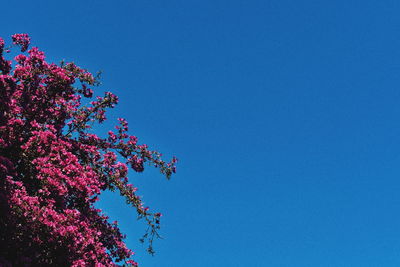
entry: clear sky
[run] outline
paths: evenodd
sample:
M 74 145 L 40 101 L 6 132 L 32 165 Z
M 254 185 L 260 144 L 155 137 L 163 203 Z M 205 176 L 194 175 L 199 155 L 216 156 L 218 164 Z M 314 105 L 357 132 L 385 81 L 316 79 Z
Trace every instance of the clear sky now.
M 235 266 L 302 267 L 400 267 L 400 1 L 384 0 L 343 1 L 261 0 L 224 0 L 26 1 L 1 2 L 1 19 L 0 36 L 7 37 L 14 33 L 29 33 L 35 45 L 46 51 L 48 61 L 70 60 L 94 72 L 103 70 L 101 90 L 111 90 L 120 96 L 120 104 L 109 118 L 126 117 L 130 123 L 131 133 L 137 135 L 141 141 L 169 156 L 176 155 L 179 159 L 178 174 L 169 182 L 152 169 L 140 176 L 132 172 L 131 179 L 149 206 L 163 213 L 161 234 L 166 238 L 155 243 L 156 256 L 149 256 L 138 240 L 145 227 L 118 197 L 108 194 L 100 204 L 113 219 L 118 219 L 130 246 L 136 253 L 136 259 L 142 266 L 191 267 Z M 107 132 L 110 123 L 98 132 Z

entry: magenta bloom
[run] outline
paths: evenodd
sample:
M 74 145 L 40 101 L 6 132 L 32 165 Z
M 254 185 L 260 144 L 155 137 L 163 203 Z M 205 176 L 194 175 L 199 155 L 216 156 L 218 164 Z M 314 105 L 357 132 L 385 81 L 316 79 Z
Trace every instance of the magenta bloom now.
M 142 172 L 147 164 L 157 167 L 168 179 L 175 171 L 175 159 L 168 163 L 162 160 L 160 153 L 148 149 L 147 145 L 139 145 L 136 137 L 128 135 L 128 124 L 124 119 L 120 119 L 115 131 L 108 131 L 108 138 L 102 138 L 91 132 L 92 125 L 106 120 L 106 109 L 114 107 L 118 101 L 118 97 L 109 92 L 97 97 L 86 106 L 81 103 L 82 97 L 93 98 L 93 88 L 98 82 L 89 72 L 69 62 L 59 65 L 46 62 L 44 53 L 35 47 L 29 50 L 27 54 L 15 56 L 15 68 L 3 55 L 4 42 L 0 37 L 0 247 L 0 266 L 116 266 L 117 263 L 126 266 L 138 266 L 132 258 L 133 253 L 124 243 L 125 236 L 121 233 L 116 222 L 111 223 L 101 210 L 95 208 L 95 204 L 102 192 L 106 190 L 118 190 L 138 215 L 146 222 L 148 230 L 142 241 L 149 240 L 149 252 L 153 252 L 152 246 L 153 238 L 158 237 L 158 233 L 161 214 L 144 207 L 141 198 L 135 194 L 137 189 L 128 180 L 129 165 L 136 172 Z M 14 44 L 20 46 L 22 52 L 27 51 L 30 41 L 28 34 L 16 34 L 12 36 Z
M 21 52 L 25 52 L 27 49 L 30 43 L 30 37 L 26 34 L 16 34 L 12 35 L 13 44 L 21 46 Z

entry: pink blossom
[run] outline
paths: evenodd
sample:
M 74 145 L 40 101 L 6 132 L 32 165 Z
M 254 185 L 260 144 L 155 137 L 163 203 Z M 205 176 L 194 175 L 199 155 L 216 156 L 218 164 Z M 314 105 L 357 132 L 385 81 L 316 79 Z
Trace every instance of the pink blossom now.
M 0 146 L 2 153 L 0 159 L 0 244 L 9 251 L 15 252 L 18 257 L 11 258 L 6 250 L 0 250 L 0 265 L 7 262 L 14 266 L 28 265 L 33 266 L 48 266 L 50 261 L 53 266 L 115 266 L 115 262 L 124 261 L 131 266 L 138 266 L 132 258 L 133 252 L 127 248 L 117 223 L 110 223 L 102 211 L 94 207 L 102 192 L 106 190 L 117 190 L 136 211 L 148 226 L 149 251 L 152 252 L 152 241 L 158 234 L 161 213 L 151 213 L 148 207 L 144 208 L 142 199 L 136 194 L 137 188 L 128 182 L 129 165 L 134 171 L 142 172 L 146 162 L 158 168 L 168 179 L 175 170 L 176 158 L 168 163 L 162 160 L 159 152 L 149 150 L 147 145 L 139 145 L 137 137 L 128 135 L 128 122 L 121 118 L 116 132 L 108 131 L 108 138 L 103 138 L 91 132 L 91 125 L 103 122 L 106 118 L 106 109 L 114 107 L 118 102 L 118 97 L 109 92 L 86 105 L 81 104 L 81 97 L 93 98 L 93 90 L 88 86 L 95 86 L 98 82 L 92 74 L 72 63 L 58 65 L 46 62 L 45 54 L 34 46 L 26 55 L 16 55 L 13 71 L 11 62 L 5 59 L 3 54 L 4 42 L 0 37 Z M 31 39 L 25 34 L 16 34 L 12 36 L 14 44 L 20 46 L 22 52 L 27 51 Z
M 11 36 L 14 44 L 21 46 L 21 52 L 25 52 L 27 49 L 30 43 L 30 37 L 26 34 L 15 34 Z

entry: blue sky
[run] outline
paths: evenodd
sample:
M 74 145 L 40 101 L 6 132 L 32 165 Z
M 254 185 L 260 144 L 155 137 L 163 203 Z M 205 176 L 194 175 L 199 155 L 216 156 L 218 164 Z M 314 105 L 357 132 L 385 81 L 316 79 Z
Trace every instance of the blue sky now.
M 155 243 L 156 256 L 150 257 L 138 240 L 145 227 L 116 195 L 107 194 L 102 200 L 102 206 L 113 219 L 118 219 L 141 266 L 194 267 L 200 266 L 339 267 L 391 267 L 400 265 L 400 1 L 311 1 L 279 0 L 249 1 L 195 0 L 143 1 L 22 1 L 2 3 L 0 36 L 7 37 L 14 33 L 29 32 L 35 45 L 46 51 L 48 61 L 70 60 L 94 72 L 103 70 L 101 90 L 111 90 L 120 96 L 120 104 L 109 118 L 126 117 L 130 123 L 130 129 L 141 141 L 169 156 L 175 155 L 179 158 L 178 173 L 171 181 L 167 181 L 153 169 L 139 175 L 132 172 L 131 179 L 149 206 L 163 213 L 162 235 L 166 238 Z M 98 131 L 107 131 L 114 121 Z

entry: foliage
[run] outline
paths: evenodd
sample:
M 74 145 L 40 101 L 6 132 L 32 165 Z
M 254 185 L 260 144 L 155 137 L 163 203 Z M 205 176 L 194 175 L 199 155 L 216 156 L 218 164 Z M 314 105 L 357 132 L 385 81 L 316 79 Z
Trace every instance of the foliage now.
M 168 163 L 162 160 L 159 152 L 149 150 L 147 146 L 139 144 L 136 137 L 128 135 L 128 123 L 121 118 L 115 132 L 109 130 L 107 138 L 102 138 L 90 132 L 94 123 L 101 123 L 106 119 L 105 112 L 107 108 L 113 108 L 118 102 L 118 97 L 108 91 L 102 98 L 98 96 L 86 105 L 83 104 L 83 98 L 93 99 L 93 87 L 98 84 L 97 78 L 87 71 L 72 63 L 52 64 L 46 62 L 44 53 L 35 47 L 28 50 L 30 39 L 27 34 L 16 34 L 12 36 L 13 46 L 19 45 L 22 53 L 14 58 L 15 62 L 6 60 L 4 55 L 10 51 L 5 45 L 4 40 L 0 37 L 0 247 L 0 266 L 113 266 L 119 263 L 125 266 L 137 266 L 131 257 L 133 253 L 123 242 L 124 236 L 120 231 L 116 222 L 109 222 L 107 216 L 94 206 L 100 194 L 106 190 L 117 190 L 137 212 L 138 216 L 146 221 L 149 227 L 143 239 L 149 240 L 149 252 L 153 254 L 152 241 L 158 234 L 161 213 L 150 213 L 135 192 L 138 189 L 128 182 L 128 165 L 136 172 L 142 172 L 146 163 L 157 167 L 168 179 L 175 170 L 175 157 Z

